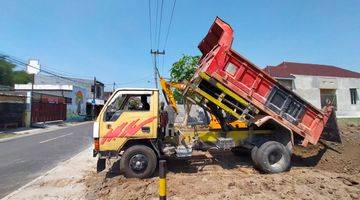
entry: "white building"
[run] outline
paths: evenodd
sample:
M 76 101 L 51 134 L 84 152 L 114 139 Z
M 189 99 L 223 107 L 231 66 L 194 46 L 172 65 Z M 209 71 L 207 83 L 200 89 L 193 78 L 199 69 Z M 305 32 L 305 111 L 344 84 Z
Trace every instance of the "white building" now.
M 337 117 L 341 118 L 348 117 L 360 117 L 360 102 L 359 98 L 360 78 L 360 73 L 333 66 L 289 62 L 284 62 L 276 66 L 269 66 L 264 69 L 265 71 L 276 79 L 286 87 L 296 92 L 300 96 L 315 106 L 320 109 L 330 101 L 335 105 Z

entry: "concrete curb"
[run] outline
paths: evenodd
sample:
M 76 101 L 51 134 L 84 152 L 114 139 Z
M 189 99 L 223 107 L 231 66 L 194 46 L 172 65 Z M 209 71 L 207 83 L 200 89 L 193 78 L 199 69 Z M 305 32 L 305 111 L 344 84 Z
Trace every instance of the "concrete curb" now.
M 89 123 L 93 123 L 93 121 L 85 121 L 87 122 L 82 122 L 74 124 L 70 124 L 62 127 L 62 126 L 48 130 L 44 129 L 45 130 L 40 130 L 36 132 L 32 133 L 27 133 L 19 134 L 18 136 L 14 136 L 14 137 L 0 139 L 0 143 L 6 142 L 12 140 L 21 138 L 34 135 L 45 133 L 57 130 L 68 128 L 74 126 L 82 125 L 85 124 Z

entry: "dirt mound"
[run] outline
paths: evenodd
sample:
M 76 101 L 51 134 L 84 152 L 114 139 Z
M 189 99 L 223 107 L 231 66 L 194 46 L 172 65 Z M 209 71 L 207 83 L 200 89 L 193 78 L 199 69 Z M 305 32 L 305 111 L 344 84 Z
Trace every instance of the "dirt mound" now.
M 298 147 L 294 148 L 293 165 L 300 165 L 312 167 L 323 170 L 341 173 L 352 174 L 360 174 L 360 125 L 351 124 L 351 123 L 349 124 L 340 124 L 342 143 L 340 144 L 321 140 L 316 146 L 310 146 L 306 148 Z
M 341 127 L 343 144 L 325 143 L 307 148 L 295 148 L 293 159 L 293 167 L 289 172 L 269 175 L 261 174 L 252 168 L 252 164 L 248 156 L 238 157 L 229 152 L 225 154 L 218 154 L 214 153 L 196 156 L 188 160 L 168 160 L 168 196 L 172 199 L 293 199 L 360 199 L 360 126 L 348 124 Z M 85 179 L 87 199 L 158 199 L 158 181 L 156 177 L 144 180 L 124 178 L 118 171 L 120 163 L 114 162 L 111 169 L 98 174 L 94 172 L 90 173 Z

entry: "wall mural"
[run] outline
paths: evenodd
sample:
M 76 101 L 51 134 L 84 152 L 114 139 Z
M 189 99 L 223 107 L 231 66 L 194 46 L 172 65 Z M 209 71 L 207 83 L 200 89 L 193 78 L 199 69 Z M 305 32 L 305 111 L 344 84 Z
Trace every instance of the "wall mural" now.
M 74 86 L 73 90 L 71 94 L 71 104 L 67 104 L 67 121 L 80 121 L 84 119 L 86 115 L 86 99 L 90 98 L 90 94 L 88 90 L 87 89 L 75 86 Z

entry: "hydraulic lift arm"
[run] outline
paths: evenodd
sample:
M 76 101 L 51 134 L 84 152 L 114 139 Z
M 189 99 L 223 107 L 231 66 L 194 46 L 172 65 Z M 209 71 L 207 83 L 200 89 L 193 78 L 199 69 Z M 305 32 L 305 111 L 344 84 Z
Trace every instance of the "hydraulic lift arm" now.
M 174 96 L 172 88 L 175 88 L 181 91 L 185 90 L 186 84 L 174 82 L 167 82 L 164 77 L 160 77 L 160 84 L 162 88 L 162 90 L 166 103 L 172 107 L 175 111 L 177 114 L 178 112 L 177 105 Z M 211 129 L 221 129 L 221 126 L 219 122 L 215 116 L 211 113 L 210 114 L 210 121 L 208 127 Z M 237 128 L 246 128 L 248 124 L 244 121 L 236 120 L 231 122 L 230 123 L 231 126 Z

